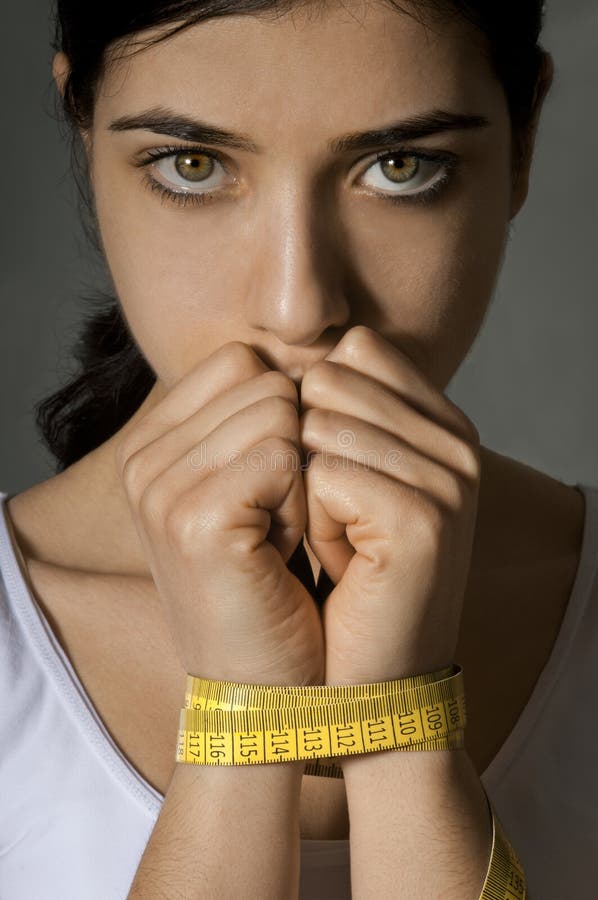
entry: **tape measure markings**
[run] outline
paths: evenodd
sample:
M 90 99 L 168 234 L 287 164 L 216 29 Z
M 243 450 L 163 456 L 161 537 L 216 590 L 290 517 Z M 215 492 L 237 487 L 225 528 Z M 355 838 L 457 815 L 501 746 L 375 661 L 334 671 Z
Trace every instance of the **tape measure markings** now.
M 419 751 L 463 748 L 466 708 L 462 668 L 457 663 L 444 669 L 393 681 L 361 685 L 272 686 L 220 682 L 188 675 L 184 706 L 180 711 L 175 761 L 208 765 L 274 764 L 294 760 L 306 760 L 304 773 L 343 778 L 342 768 L 334 762 L 335 758 L 385 750 Z M 528 900 L 523 868 L 487 796 L 493 826 L 491 858 L 479 900 Z
M 461 666 L 455 664 L 436 672 L 413 676 L 388 682 L 353 685 L 311 685 L 306 687 L 277 685 L 260 685 L 229 682 L 221 682 L 189 675 L 186 682 L 185 707 L 192 707 L 195 702 L 208 701 L 217 705 L 221 703 L 230 704 L 244 708 L 255 706 L 259 709 L 284 706 L 286 701 L 291 705 L 319 705 L 343 699 L 351 700 L 389 694 L 401 694 L 425 684 L 436 684 L 458 676 L 463 677 Z
M 450 686 L 445 686 L 441 693 L 449 693 L 440 703 L 410 709 L 407 714 L 393 708 L 395 697 L 376 698 L 313 708 L 290 708 L 263 710 L 200 710 L 184 708 L 180 711 L 178 761 L 191 757 L 204 760 L 206 764 L 240 764 L 257 761 L 265 763 L 279 759 L 307 759 L 324 758 L 412 746 L 424 749 L 433 739 L 435 747 L 451 733 L 463 732 L 466 721 L 460 705 L 455 706 L 455 698 L 450 693 Z M 262 754 L 256 746 L 259 734 L 264 737 Z M 445 702 L 451 704 L 449 715 L 444 707 Z

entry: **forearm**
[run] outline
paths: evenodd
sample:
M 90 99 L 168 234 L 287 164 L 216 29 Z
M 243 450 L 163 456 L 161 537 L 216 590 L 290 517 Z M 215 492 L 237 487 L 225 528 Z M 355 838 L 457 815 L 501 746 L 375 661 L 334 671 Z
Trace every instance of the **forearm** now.
M 350 821 L 351 882 L 353 900 L 378 900 L 380 896 L 414 900 L 478 900 L 489 864 L 492 840 L 492 823 L 485 794 L 472 762 L 464 749 L 432 751 L 383 751 L 342 758 Z
M 147 845 L 128 896 L 128 900 L 235 900 L 291 900 L 298 897 L 300 854 L 300 839 L 298 819 L 301 779 L 305 766 L 304 761 L 291 763 L 238 766 L 177 765 L 156 824 Z

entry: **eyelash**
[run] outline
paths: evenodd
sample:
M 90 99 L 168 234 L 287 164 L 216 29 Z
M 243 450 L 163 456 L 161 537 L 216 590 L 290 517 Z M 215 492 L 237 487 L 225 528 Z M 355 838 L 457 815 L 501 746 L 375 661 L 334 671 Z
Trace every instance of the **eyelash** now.
M 384 151 L 378 154 L 366 171 L 381 161 L 401 156 L 431 162 L 441 163 L 444 167 L 443 173 L 429 188 L 410 195 L 395 195 L 374 190 L 374 195 L 395 205 L 408 203 L 421 206 L 427 206 L 439 196 L 452 180 L 454 172 L 460 163 L 454 154 L 440 152 L 428 153 L 399 147 L 389 151 Z M 143 182 L 145 187 L 178 206 L 185 207 L 190 204 L 194 206 L 201 206 L 217 198 L 221 190 L 198 192 L 172 190 L 153 177 L 148 170 L 144 173 Z M 220 163 L 226 171 L 227 168 L 220 154 L 201 146 L 178 145 L 146 150 L 146 157 L 135 165 L 141 167 L 148 166 L 152 163 L 164 158 L 177 155 L 184 152 L 202 154 Z

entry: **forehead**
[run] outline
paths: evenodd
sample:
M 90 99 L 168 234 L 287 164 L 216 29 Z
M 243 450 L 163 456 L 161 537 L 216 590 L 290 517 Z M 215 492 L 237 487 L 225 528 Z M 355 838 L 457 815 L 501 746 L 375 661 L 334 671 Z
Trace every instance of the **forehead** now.
M 415 9 L 410 16 L 379 0 L 343 3 L 327 2 L 303 5 L 278 15 L 228 15 L 198 23 L 161 42 L 144 46 L 140 52 L 130 54 L 140 46 L 132 41 L 123 47 L 115 46 L 107 56 L 108 63 L 96 102 L 96 122 L 138 110 L 143 105 L 161 105 L 238 127 L 254 135 L 283 140 L 291 125 L 295 136 L 304 129 L 327 136 L 372 122 L 378 123 L 442 106 L 462 112 L 488 112 L 505 106 L 503 93 L 488 61 L 485 37 L 457 14 L 423 22 Z M 134 40 L 145 41 L 165 33 L 164 28 L 142 31 Z

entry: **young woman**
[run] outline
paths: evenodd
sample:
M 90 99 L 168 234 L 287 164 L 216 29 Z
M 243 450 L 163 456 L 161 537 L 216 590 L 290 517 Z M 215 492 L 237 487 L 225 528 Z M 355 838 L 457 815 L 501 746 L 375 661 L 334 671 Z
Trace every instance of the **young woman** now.
M 522 863 L 533 900 L 588 900 L 595 892 L 598 793 L 592 741 L 597 625 L 598 488 L 565 484 L 481 445 L 475 425 L 443 392 L 481 328 L 503 258 L 511 222 L 525 203 L 538 118 L 552 78 L 552 60 L 539 44 L 542 3 L 411 2 L 332 3 L 223 0 L 97 4 L 59 0 L 53 72 L 73 134 L 94 232 L 114 285 L 114 299 L 87 322 L 77 353 L 81 374 L 39 407 L 38 425 L 57 462 L 56 475 L 18 494 L 1 494 L 0 761 L 0 890 L 3 900 L 170 898 L 479 898 L 489 861 L 491 834 L 486 794 Z M 468 709 L 464 749 L 339 756 L 344 778 L 305 775 L 305 762 L 247 766 L 191 766 L 173 761 L 186 675 L 266 685 L 362 684 L 433 671 L 456 662 L 463 668 Z

